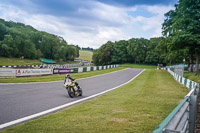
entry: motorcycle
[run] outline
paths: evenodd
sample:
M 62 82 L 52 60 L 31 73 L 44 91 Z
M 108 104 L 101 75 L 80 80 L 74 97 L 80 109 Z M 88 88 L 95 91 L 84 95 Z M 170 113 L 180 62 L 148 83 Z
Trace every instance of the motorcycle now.
M 70 97 L 73 98 L 76 96 L 82 96 L 82 88 L 81 90 L 80 86 L 76 85 L 75 82 L 75 81 L 69 81 L 65 83 L 64 86 L 67 90 Z

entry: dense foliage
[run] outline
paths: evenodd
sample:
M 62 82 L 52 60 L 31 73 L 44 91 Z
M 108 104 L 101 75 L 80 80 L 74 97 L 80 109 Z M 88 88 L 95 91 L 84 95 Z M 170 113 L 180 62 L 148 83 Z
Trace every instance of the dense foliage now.
M 93 56 L 93 60 L 96 65 L 101 65 L 117 63 L 129 63 L 148 64 L 152 64 L 156 65 L 158 63 L 165 63 L 164 58 L 161 53 L 158 49 L 157 47 L 163 38 L 151 38 L 150 40 L 142 38 L 138 39 L 137 38 L 133 38 L 127 41 L 123 40 L 115 42 L 110 42 L 110 41 L 103 45 L 98 49 L 94 51 Z
M 59 60 L 67 61 L 68 60 L 72 60 L 76 57 L 79 56 L 78 49 L 80 47 L 72 45 L 68 45 L 66 41 L 61 37 L 44 32 L 40 31 L 39 31 L 28 25 L 25 25 L 21 23 L 16 23 L 11 21 L 7 22 L 2 19 L 0 19 L 0 56 L 5 57 L 13 57 L 18 58 L 22 56 L 24 56 L 24 58 L 31 59 L 37 59 L 42 57 L 45 58 Z
M 175 5 L 175 10 L 170 11 L 165 14 L 165 20 L 162 27 L 163 31 L 163 35 L 167 38 L 163 41 L 162 46 L 167 53 L 167 57 L 171 59 L 171 61 L 181 60 L 185 59 L 186 61 L 189 65 L 194 63 L 194 59 L 196 59 L 196 64 L 200 64 L 199 63 L 200 55 L 200 0 L 179 0 L 179 4 Z M 198 65 L 197 65 L 196 72 L 197 73 L 199 73 Z

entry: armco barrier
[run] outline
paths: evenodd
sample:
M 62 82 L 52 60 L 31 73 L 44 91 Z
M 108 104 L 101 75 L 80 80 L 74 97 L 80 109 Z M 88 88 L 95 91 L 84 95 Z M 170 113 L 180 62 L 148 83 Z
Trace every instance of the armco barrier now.
M 180 76 L 169 69 L 168 68 L 168 72 L 174 77 L 174 79 L 185 86 L 190 89 L 190 91 L 181 102 L 167 117 L 153 132 L 154 133 L 194 133 L 195 131 L 195 123 L 197 111 L 197 100 L 199 92 L 199 84 L 195 82 Z

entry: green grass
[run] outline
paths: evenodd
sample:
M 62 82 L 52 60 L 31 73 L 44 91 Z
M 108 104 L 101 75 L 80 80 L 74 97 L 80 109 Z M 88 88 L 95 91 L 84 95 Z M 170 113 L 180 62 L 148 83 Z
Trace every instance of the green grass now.
M 0 57 L 0 65 L 40 65 L 41 64 L 40 60 L 33 60 L 25 59 L 21 60 L 18 58 L 8 58 Z
M 200 83 L 200 75 L 194 74 L 196 73 L 188 72 L 184 72 L 184 77 L 194 81 Z
M 158 67 L 154 65 L 146 65 L 132 64 L 121 64 L 123 65 L 119 65 L 125 67 L 136 68 L 149 69 L 156 69 Z
M 74 106 L 68 108 L 53 114 L 48 115 L 7 129 L 1 132 L 6 133 L 49 133 L 73 133 L 77 132 L 86 133 L 125 133 L 129 132 L 138 133 L 145 133 L 152 132 L 168 115 L 178 104 L 184 97 L 187 93 L 186 89 L 175 81 L 170 74 L 165 71 L 149 70 L 145 70 L 142 74 L 130 83 L 115 90 L 93 99 Z
M 0 78 L 0 83 L 18 83 L 35 82 L 40 82 L 55 81 L 64 80 L 65 76 L 64 74 L 53 74 L 55 75 L 41 76 L 27 77 L 11 78 Z M 79 73 L 74 73 L 70 74 L 74 79 L 75 77 L 75 79 L 88 77 L 102 74 L 111 72 L 121 70 L 127 68 L 125 67 L 119 67 L 110 69 L 95 71 Z
M 59 65 L 68 64 L 76 64 L 80 62 L 72 61 L 65 61 L 67 62 L 60 60 L 55 62 L 57 63 L 55 64 L 61 64 Z
M 24 59 L 22 60 L 18 58 L 10 58 L 0 57 L 0 65 L 3 65 L 1 66 L 6 65 L 38 65 L 45 64 L 40 61 L 41 60 L 36 60 Z M 61 61 L 56 61 L 58 65 L 59 64 L 74 64 L 78 62 L 73 61 L 69 61 L 65 62 L 60 60 Z
M 92 61 L 92 57 L 93 53 L 94 52 L 88 51 L 79 50 L 79 56 L 80 54 L 79 58 L 85 60 Z

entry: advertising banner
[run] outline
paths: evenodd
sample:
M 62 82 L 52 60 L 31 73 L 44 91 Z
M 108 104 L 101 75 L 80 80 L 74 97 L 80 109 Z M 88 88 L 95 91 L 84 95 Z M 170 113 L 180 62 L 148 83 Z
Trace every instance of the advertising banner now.
M 16 69 L 16 75 L 17 77 L 24 76 L 29 76 L 42 75 L 46 75 L 53 74 L 53 69 Z
M 52 73 L 57 74 L 63 74 L 72 73 L 73 71 L 73 69 L 65 68 L 61 68 L 57 69 L 54 69 L 54 72 Z

